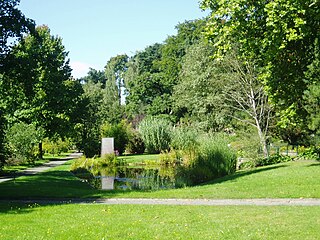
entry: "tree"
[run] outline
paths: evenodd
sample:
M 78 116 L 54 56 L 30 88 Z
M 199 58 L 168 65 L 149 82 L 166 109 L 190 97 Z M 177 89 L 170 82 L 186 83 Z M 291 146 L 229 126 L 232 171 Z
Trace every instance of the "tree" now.
M 195 20 L 193 21 L 187 21 L 176 26 L 178 33 L 167 38 L 163 44 L 155 44 L 146 48 L 139 52 L 129 60 L 127 72 L 125 76 L 125 82 L 128 94 L 127 99 L 127 104 L 126 109 L 129 115 L 133 118 L 145 115 L 165 115 L 175 121 L 177 117 L 173 115 L 173 101 L 172 96 L 173 92 L 173 88 L 179 81 L 179 73 L 181 70 L 182 59 L 186 53 L 188 47 L 199 42 L 201 38 L 201 34 L 205 21 L 203 20 Z
M 86 76 L 80 79 L 81 82 L 83 83 L 87 83 L 91 82 L 96 83 L 102 83 L 103 87 L 106 83 L 106 80 L 104 71 L 94 70 L 96 69 L 90 68 L 89 71 Z
M 260 140 L 260 144 L 263 150 L 264 158 L 268 156 L 267 138 L 272 114 L 272 109 L 268 102 L 268 97 L 264 89 L 264 87 L 258 79 L 256 67 L 253 63 L 239 59 L 236 55 L 230 55 L 223 61 L 226 69 L 227 78 L 231 78 L 231 84 L 225 86 L 226 100 L 226 105 L 236 110 L 232 116 L 234 118 L 252 126 L 256 129 Z
M 111 58 L 107 63 L 105 67 L 106 86 L 109 90 L 114 91 L 114 93 L 110 92 L 110 94 L 114 94 L 116 95 L 114 96 L 118 98 L 119 105 L 120 105 L 125 102 L 122 100 L 124 96 L 124 75 L 127 68 L 126 64 L 128 60 L 128 56 L 126 55 L 119 55 Z
M 180 121 L 190 121 L 193 123 L 197 123 L 202 129 L 206 131 L 210 129 L 217 131 L 221 130 L 230 124 L 230 109 L 225 107 L 225 94 L 224 89 L 230 80 L 224 77 L 224 71 L 219 63 L 210 57 L 213 52 L 213 47 L 203 42 L 190 46 L 182 62 L 182 68 L 179 75 L 179 83 L 174 86 L 174 91 L 172 96 L 174 100 L 174 112 L 180 117 Z
M 48 26 L 40 26 L 36 28 L 35 35 L 27 35 L 16 45 L 12 49 L 8 58 L 5 75 L 6 80 L 4 84 L 6 88 L 16 92 L 19 97 L 12 99 L 11 104 L 12 108 L 10 114 L 12 121 L 22 121 L 28 123 L 32 123 L 38 128 L 43 128 L 46 136 L 50 137 L 56 135 L 64 136 L 66 128 L 70 119 L 70 109 L 73 103 L 69 98 L 70 92 L 74 90 L 70 84 L 71 69 L 67 58 L 68 54 L 62 44 L 62 38 L 51 36 Z
M 23 33 L 26 33 L 30 31 L 33 32 L 34 28 L 34 21 L 30 19 L 26 18 L 20 10 L 16 8 L 20 1 L 21 0 L 0 0 L 0 66 L 2 67 L 5 56 L 8 50 L 9 50 L 8 45 L 8 39 L 13 38 L 21 38 Z
M 212 13 L 207 25 L 206 34 L 208 38 L 216 47 L 216 51 L 214 55 L 217 59 L 221 59 L 225 53 L 229 52 L 234 42 L 239 43 L 239 47 L 240 53 L 248 59 L 254 59 L 257 64 L 262 67 L 258 77 L 265 84 L 269 98 L 274 103 L 283 119 L 290 120 L 285 124 L 280 124 L 285 127 L 295 124 L 295 119 L 299 122 L 304 120 L 306 113 L 303 107 L 302 96 L 310 83 L 306 78 L 305 74 L 309 66 L 315 59 L 314 49 L 319 38 L 320 24 L 320 2 L 313 0 L 280 0 L 268 1 L 264 0 L 246 1 L 202 0 L 202 7 L 211 9 Z
M 33 32 L 34 28 L 34 21 L 25 17 L 22 13 L 17 7 L 20 1 L 18 0 L 0 0 L 0 169 L 3 164 L 5 160 L 4 133 L 6 122 L 5 116 L 7 109 L 5 105 L 6 101 L 4 92 L 2 91 L 3 83 L 5 80 L 3 76 L 6 59 L 10 47 L 8 43 L 8 39 L 13 39 L 17 38 L 20 39 L 24 33 Z

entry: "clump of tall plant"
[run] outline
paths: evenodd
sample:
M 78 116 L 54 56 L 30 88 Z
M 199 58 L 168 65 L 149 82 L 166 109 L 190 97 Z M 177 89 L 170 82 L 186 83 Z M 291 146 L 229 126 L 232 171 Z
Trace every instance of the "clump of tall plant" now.
M 237 159 L 235 151 L 229 147 L 228 143 L 223 136 L 218 135 L 214 136 L 208 135 L 196 137 L 193 144 L 190 144 L 189 147 L 182 145 L 180 150 L 173 150 L 180 152 L 173 154 L 171 152 L 163 154 L 160 159 L 167 160 L 163 163 L 175 163 L 179 162 L 181 163 L 177 170 L 178 177 L 184 181 L 186 185 L 193 185 L 209 181 L 235 172 Z M 178 159 L 173 159 L 175 157 Z
M 170 122 L 168 120 L 160 118 L 151 117 L 143 120 L 142 121 L 139 125 L 139 131 L 140 133 L 146 148 L 147 153 L 160 153 L 161 151 L 165 151 L 170 149 L 170 145 L 172 136 L 172 126 Z

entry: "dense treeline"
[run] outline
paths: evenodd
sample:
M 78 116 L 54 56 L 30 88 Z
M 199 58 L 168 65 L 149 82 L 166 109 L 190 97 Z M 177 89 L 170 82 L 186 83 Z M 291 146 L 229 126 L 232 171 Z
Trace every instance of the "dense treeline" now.
M 133 139 L 143 147 L 143 139 L 136 130 L 142 120 L 152 117 L 164 119 L 175 126 L 191 128 L 199 132 L 222 132 L 232 137 L 233 145 L 243 152 L 246 147 L 259 147 L 264 156 L 268 155 L 268 147 L 271 142 L 282 141 L 288 144 L 309 146 L 316 145 L 319 134 L 320 70 L 319 40 L 320 24 L 319 2 L 314 1 L 284 0 L 234 3 L 216 0 L 202 0 L 202 7 L 212 10 L 212 15 L 207 18 L 183 22 L 176 26 L 177 34 L 169 37 L 162 43 L 156 43 L 131 56 L 119 55 L 108 60 L 103 71 L 91 69 L 85 77 L 76 80 L 71 77 L 68 55 L 62 43 L 61 38 L 52 36 L 48 26 L 36 26 L 32 20 L 26 18 L 17 8 L 19 0 L 1 0 L 1 18 L 0 127 L 0 159 L 2 164 L 14 151 L 10 139 L 11 129 L 22 123 L 32 127 L 20 127 L 20 129 L 31 129 L 38 133 L 36 141 L 40 142 L 38 157 L 42 154 L 41 142 L 45 139 L 70 139 L 73 144 L 88 156 L 99 154 L 101 137 L 107 134 L 123 135 L 122 141 L 135 148 Z M 12 47 L 7 44 L 8 37 L 18 37 L 16 42 Z M 121 152 L 125 151 L 125 146 L 121 146 Z M 33 148 L 38 144 L 34 141 Z

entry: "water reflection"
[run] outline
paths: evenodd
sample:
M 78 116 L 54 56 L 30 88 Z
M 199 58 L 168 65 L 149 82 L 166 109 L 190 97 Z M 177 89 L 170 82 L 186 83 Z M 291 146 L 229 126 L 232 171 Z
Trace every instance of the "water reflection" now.
M 176 181 L 175 170 L 174 168 L 165 168 L 161 167 L 155 168 L 129 167 L 118 167 L 116 168 L 106 168 L 101 170 L 100 175 L 94 176 L 88 179 L 89 183 L 98 189 L 108 190 L 119 189 L 130 190 L 134 189 L 145 190 L 153 190 L 173 188 L 177 187 Z

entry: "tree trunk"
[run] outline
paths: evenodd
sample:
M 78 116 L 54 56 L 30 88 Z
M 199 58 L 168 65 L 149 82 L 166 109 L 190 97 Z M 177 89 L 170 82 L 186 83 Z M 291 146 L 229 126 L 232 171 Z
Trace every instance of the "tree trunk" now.
M 264 157 L 268 157 L 269 155 L 267 144 L 266 137 L 261 130 L 260 126 L 257 123 L 257 128 L 260 141 L 260 143 L 262 147 Z
M 39 148 L 39 159 L 43 159 L 43 148 L 42 141 L 40 141 L 38 146 Z

